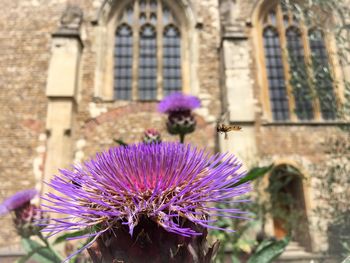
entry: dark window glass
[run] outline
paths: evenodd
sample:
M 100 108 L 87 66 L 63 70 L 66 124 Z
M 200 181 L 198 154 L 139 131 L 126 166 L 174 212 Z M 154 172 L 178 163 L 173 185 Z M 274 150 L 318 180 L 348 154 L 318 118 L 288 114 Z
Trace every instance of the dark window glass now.
M 172 26 L 167 26 L 164 31 L 163 44 L 163 86 L 164 90 L 163 95 L 165 96 L 173 92 L 181 90 L 181 57 L 180 50 L 181 52 L 180 43 L 180 36 L 178 31 L 176 27 Z
M 312 55 L 312 60 L 313 68 L 315 83 L 315 88 L 317 92 L 319 98 L 322 118 L 326 120 L 331 120 L 336 118 L 336 101 L 334 92 L 332 75 L 331 75 L 327 52 L 326 49 L 322 32 L 318 30 L 313 30 L 309 32 L 309 37 L 310 47 Z
M 287 95 L 286 90 L 282 59 L 281 48 L 279 37 L 277 31 L 271 27 L 267 27 L 264 31 L 263 35 L 264 41 L 265 56 L 267 71 L 269 86 L 270 99 L 273 118 L 274 120 L 278 121 L 289 120 L 289 108 Z
M 287 44 L 290 66 L 291 80 L 295 102 L 295 112 L 297 116 L 300 120 L 308 120 L 313 119 L 313 107 L 312 103 L 311 90 L 310 90 L 304 54 L 304 48 L 302 43 L 301 34 L 298 28 L 294 27 L 290 27 L 286 32 Z
M 115 36 L 114 59 L 114 96 L 116 99 L 129 100 L 133 99 L 146 100 L 154 100 L 158 98 L 159 94 L 167 95 L 171 92 L 181 90 L 182 86 L 181 53 L 181 37 L 177 25 L 178 23 L 169 7 L 162 1 L 158 0 L 134 0 L 128 5 L 120 16 L 118 25 Z M 134 44 L 139 46 L 137 53 L 133 54 Z M 162 42 L 162 46 L 158 46 L 158 41 Z M 136 41 L 133 36 L 138 36 Z M 138 23 L 137 27 L 135 24 L 136 20 Z M 161 57 L 156 55 L 162 53 Z M 133 73 L 133 68 L 137 70 Z M 161 82 L 164 86 L 160 87 Z
M 117 28 L 115 40 L 114 55 L 115 66 L 114 67 L 114 94 L 117 99 L 126 100 L 131 100 L 132 75 L 132 31 L 130 27 L 126 24 L 122 24 Z
M 155 100 L 157 97 L 157 56 L 156 39 L 156 35 L 155 28 L 151 25 L 147 24 L 142 27 L 140 34 L 139 72 L 138 87 L 138 96 L 140 100 Z

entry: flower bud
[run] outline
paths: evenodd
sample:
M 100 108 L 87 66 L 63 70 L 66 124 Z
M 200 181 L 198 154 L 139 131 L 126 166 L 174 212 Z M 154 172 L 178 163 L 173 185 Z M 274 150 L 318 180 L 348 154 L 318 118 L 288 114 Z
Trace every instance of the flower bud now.
M 35 205 L 33 205 L 28 202 L 22 206 L 14 210 L 15 214 L 14 223 L 16 229 L 19 235 L 24 238 L 28 238 L 31 236 L 38 235 L 43 227 L 37 225 L 39 221 L 40 222 L 44 221 L 47 223 L 48 219 L 49 218 L 45 217 L 42 211 L 38 210 L 38 207 Z
M 167 129 L 169 133 L 174 135 L 179 134 L 186 134 L 191 133 L 195 130 L 196 124 L 194 117 L 191 113 L 191 111 L 175 111 L 168 114 Z
M 155 129 L 147 129 L 144 133 L 142 139 L 143 142 L 148 144 L 151 143 L 160 143 L 161 141 L 161 136 L 159 132 Z

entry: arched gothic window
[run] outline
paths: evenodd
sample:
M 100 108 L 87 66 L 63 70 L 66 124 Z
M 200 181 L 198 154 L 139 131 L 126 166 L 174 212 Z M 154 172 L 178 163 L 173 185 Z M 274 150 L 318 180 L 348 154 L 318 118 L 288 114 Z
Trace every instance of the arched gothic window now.
M 181 49 L 181 35 L 178 23 L 168 6 L 161 0 L 135 0 L 126 7 L 119 19 L 115 33 L 114 60 L 114 98 L 121 100 L 155 100 L 167 95 L 172 92 L 182 90 L 182 72 Z
M 302 121 L 315 119 L 332 120 L 336 118 L 336 98 L 332 79 L 332 75 L 328 52 L 323 32 L 318 29 L 308 29 L 299 17 L 295 16 L 292 11 L 282 4 L 277 4 L 267 12 L 263 18 L 262 34 L 264 54 L 263 59 L 265 63 L 266 74 L 265 78 L 268 91 L 270 109 L 273 120 L 278 121 L 298 120 Z
M 336 116 L 336 111 L 335 96 L 330 70 L 329 60 L 325 43 L 324 37 L 322 31 L 317 29 L 313 29 L 308 31 L 310 50 L 311 48 L 311 55 L 314 75 L 316 84 L 315 83 L 316 90 L 320 98 L 320 108 L 323 118 L 327 120 L 330 119 L 334 119 Z M 323 78 L 324 75 L 330 76 L 327 78 Z

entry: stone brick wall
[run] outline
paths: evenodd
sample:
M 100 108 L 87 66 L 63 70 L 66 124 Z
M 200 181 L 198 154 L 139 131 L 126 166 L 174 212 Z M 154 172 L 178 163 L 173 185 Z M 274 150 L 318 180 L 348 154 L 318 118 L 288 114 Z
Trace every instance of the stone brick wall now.
M 315 163 L 321 161 L 327 148 L 326 141 L 327 135 L 341 133 L 338 128 L 331 125 L 327 127 L 322 125 L 318 126 L 304 125 L 277 125 L 275 126 L 262 126 L 258 134 L 259 150 L 261 156 L 272 155 L 282 155 L 286 156 L 291 155 L 309 156 Z
M 57 30 L 60 18 L 68 1 L 56 0 L 11 1 L 5 0 L 2 3 L 3 12 L 0 16 L 0 70 L 1 74 L 0 105 L 1 112 L 0 117 L 1 130 L 0 143 L 0 168 L 1 174 L 0 201 L 19 190 L 35 187 L 40 189 L 45 162 L 46 144 L 46 115 L 48 102 L 45 93 L 52 40 L 50 35 Z M 69 1 L 80 6 L 84 13 L 81 35 L 84 46 L 81 62 L 78 97 L 72 135 L 73 148 L 74 161 L 81 161 L 91 157 L 97 152 L 114 145 L 113 138 L 121 138 L 128 143 L 139 141 L 144 129 L 154 127 L 161 131 L 164 140 L 174 141 L 178 138 L 168 135 L 165 130 L 166 117 L 156 112 L 156 102 L 148 103 L 106 102 L 94 100 L 95 76 L 98 45 L 95 26 L 91 23 L 95 18 L 102 1 Z M 217 0 L 197 1 L 190 2 L 201 25 L 196 29 L 199 37 L 197 79 L 200 88 L 198 95 L 203 101 L 203 106 L 197 113 L 198 128 L 195 135 L 190 135 L 185 139 L 213 151 L 215 147 L 215 128 L 213 123 L 220 112 L 219 63 L 218 49 L 220 33 L 218 6 Z M 0 218 L 0 223 L 5 226 L 0 229 L 0 246 L 10 245 L 17 242 L 11 223 L 10 215 Z
M 50 57 L 50 35 L 54 29 L 63 7 L 63 1 L 51 1 L 49 6 L 46 1 L 19 1 L 5 0 L 1 2 L 0 27 L 0 123 L 1 130 L 0 135 L 0 200 L 20 190 L 35 187 L 35 179 L 40 180 L 45 150 L 45 127 L 46 105 L 45 87 L 46 83 L 48 64 Z M 0 217 L 1 228 L 0 233 L 0 245 L 16 243 L 10 221 L 10 216 Z

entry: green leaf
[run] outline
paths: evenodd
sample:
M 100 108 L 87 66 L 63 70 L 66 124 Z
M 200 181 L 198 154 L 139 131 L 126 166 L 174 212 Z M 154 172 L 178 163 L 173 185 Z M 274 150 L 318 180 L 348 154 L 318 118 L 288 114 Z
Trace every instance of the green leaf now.
M 275 240 L 267 239 L 265 240 L 263 240 L 256 249 L 254 253 L 255 254 L 259 253 L 262 250 L 266 247 L 270 246 L 271 245 L 275 242 L 276 242 Z
M 53 243 L 55 245 L 66 241 L 67 238 L 69 238 L 81 236 L 91 233 L 91 230 L 87 229 L 82 230 L 76 231 L 74 232 L 66 233 L 62 235 L 57 238 L 56 239 Z
M 349 256 L 345 259 L 343 259 L 345 260 L 341 262 L 343 263 L 350 263 L 350 256 Z
M 35 241 L 30 239 L 22 239 L 22 244 L 24 248 L 28 253 L 27 258 L 19 260 L 26 260 L 30 258 L 36 259 L 35 260 L 39 263 L 52 263 L 50 262 L 56 263 L 60 263 L 62 260 L 52 249 L 42 245 Z M 26 262 L 24 261 L 19 261 L 22 262 Z
M 240 263 L 240 261 L 238 257 L 234 255 L 232 255 L 231 258 L 232 263 Z
M 128 144 L 127 144 L 121 139 L 113 139 L 114 141 L 115 142 L 122 146 L 128 146 Z
M 280 254 L 282 254 L 289 242 L 290 239 L 291 238 L 287 237 L 283 239 L 278 241 L 265 240 L 260 244 L 255 252 L 249 259 L 247 263 L 268 263 L 273 262 L 273 260 L 277 258 Z
M 231 186 L 231 187 L 235 187 L 247 182 L 255 180 L 264 175 L 271 170 L 274 166 L 272 163 L 270 166 L 261 167 L 257 167 L 253 168 L 249 171 L 245 177 L 241 178 L 241 180 Z
M 16 263 L 24 263 L 28 261 L 32 256 L 40 250 L 47 248 L 45 247 L 39 247 L 31 251 L 26 255 L 21 257 L 21 258 L 16 261 Z

